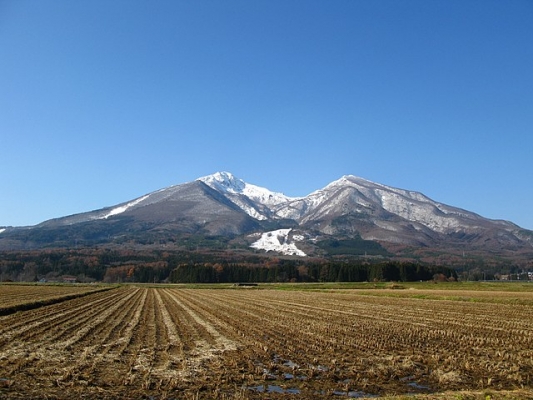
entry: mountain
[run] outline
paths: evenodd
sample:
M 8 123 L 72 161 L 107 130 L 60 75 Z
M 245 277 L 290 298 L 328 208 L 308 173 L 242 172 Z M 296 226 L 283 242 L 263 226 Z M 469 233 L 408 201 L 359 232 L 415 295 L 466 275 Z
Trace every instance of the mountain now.
M 290 197 L 247 183 L 227 172 L 219 172 L 190 182 L 169 187 L 111 207 L 50 220 L 31 227 L 0 228 L 0 249 L 26 249 L 88 245 L 112 245 L 116 246 L 153 245 L 180 248 L 191 245 L 257 251 L 268 251 L 295 256 L 318 255 L 322 256 L 347 254 L 352 255 L 379 256 L 426 257 L 429 253 L 437 257 L 444 254 L 464 255 L 468 253 L 480 257 L 531 257 L 533 253 L 533 233 L 507 221 L 488 219 L 472 212 L 437 202 L 418 192 L 394 188 L 351 175 L 347 175 L 304 197 Z
M 221 193 L 228 198 L 250 216 L 258 220 L 267 220 L 275 217 L 273 211 L 278 205 L 287 203 L 296 200 L 279 193 L 273 192 L 261 187 L 249 184 L 227 172 L 218 172 L 212 175 L 200 178 L 197 180 L 205 183 L 213 189 Z

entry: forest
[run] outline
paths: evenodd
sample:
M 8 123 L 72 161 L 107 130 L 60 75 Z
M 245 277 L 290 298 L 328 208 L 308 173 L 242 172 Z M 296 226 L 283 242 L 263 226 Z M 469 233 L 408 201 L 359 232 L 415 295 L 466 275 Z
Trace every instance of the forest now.
M 16 251 L 0 253 L 0 281 L 36 281 L 61 282 L 64 276 L 75 277 L 78 282 L 96 282 L 119 283 L 133 282 L 210 283 L 261 282 L 351 282 L 374 281 L 413 281 L 439 279 L 455 280 L 459 277 L 454 269 L 441 266 L 425 265 L 421 263 L 362 259 L 358 258 L 283 258 L 223 251 L 206 251 L 202 252 L 146 250 L 132 250 L 100 248 L 87 248 L 83 249 L 51 249 L 35 251 Z
M 361 262 L 317 261 L 304 263 L 293 260 L 278 260 L 275 264 L 268 266 L 231 264 L 227 263 L 205 264 L 181 264 L 170 273 L 170 281 L 174 283 L 226 283 L 241 282 L 245 283 L 260 282 L 334 282 L 399 281 L 406 282 L 410 281 L 447 280 L 457 280 L 457 275 L 454 270 L 445 267 L 425 266 L 413 263 L 388 261 L 370 264 Z

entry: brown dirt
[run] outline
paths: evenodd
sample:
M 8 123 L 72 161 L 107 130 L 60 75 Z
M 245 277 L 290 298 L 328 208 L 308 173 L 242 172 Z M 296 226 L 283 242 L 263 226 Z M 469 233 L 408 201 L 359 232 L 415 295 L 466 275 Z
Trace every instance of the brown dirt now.
M 494 302 L 468 302 L 365 295 L 359 292 L 316 292 L 265 290 L 224 290 L 126 287 L 97 293 L 28 311 L 0 317 L 0 398 L 182 398 L 199 399 L 292 398 L 346 398 L 366 395 L 397 396 L 417 394 L 426 399 L 450 398 L 461 399 L 532 398 L 533 356 L 533 306 L 501 302 L 493 292 Z

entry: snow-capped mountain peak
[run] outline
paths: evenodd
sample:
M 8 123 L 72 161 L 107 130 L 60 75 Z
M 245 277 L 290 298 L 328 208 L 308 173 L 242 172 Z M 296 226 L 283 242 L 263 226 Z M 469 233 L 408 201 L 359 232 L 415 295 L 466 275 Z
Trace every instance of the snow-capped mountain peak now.
M 369 187 L 387 187 L 387 186 L 365 179 L 358 176 L 352 175 L 343 175 L 342 177 L 328 184 L 325 188 L 321 189 L 322 190 L 333 188 L 350 186 L 348 187 L 362 187 L 360 186 Z
M 254 218 L 261 220 L 267 219 L 272 213 L 272 208 L 291 201 L 295 199 L 278 192 L 274 192 L 262 187 L 247 183 L 228 172 L 218 172 L 211 175 L 199 178 L 198 179 L 212 188 L 223 193 L 247 213 Z
M 235 193 L 242 193 L 247 185 L 244 181 L 236 177 L 230 173 L 222 171 L 224 172 L 217 172 L 211 175 L 210 175 L 196 179 L 203 182 L 214 189 L 222 192 Z

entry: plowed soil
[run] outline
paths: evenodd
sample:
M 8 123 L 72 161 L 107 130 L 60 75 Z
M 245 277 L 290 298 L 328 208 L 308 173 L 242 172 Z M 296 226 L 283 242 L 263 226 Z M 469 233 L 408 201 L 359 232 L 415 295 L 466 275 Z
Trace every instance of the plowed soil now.
M 491 292 L 490 297 L 481 294 L 478 299 L 458 296 L 452 300 L 417 298 L 408 293 L 392 297 L 365 293 L 357 290 L 320 292 L 241 289 L 192 289 L 133 287 L 129 286 L 96 293 L 0 317 L 0 398 L 154 398 L 226 399 L 241 398 L 353 398 L 420 393 L 429 395 L 440 392 L 491 390 L 495 392 L 520 390 L 520 397 L 530 395 L 533 385 L 533 293 L 521 294 L 515 303 L 509 293 Z

